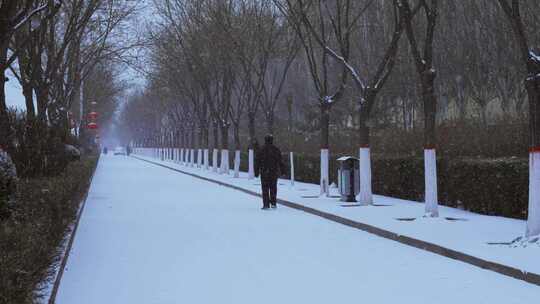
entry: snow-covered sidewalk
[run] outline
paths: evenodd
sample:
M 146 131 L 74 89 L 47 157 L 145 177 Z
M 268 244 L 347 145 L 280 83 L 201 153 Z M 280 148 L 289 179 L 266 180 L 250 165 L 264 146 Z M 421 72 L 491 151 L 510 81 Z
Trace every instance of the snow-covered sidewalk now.
M 344 203 L 340 202 L 338 198 L 319 198 L 319 185 L 295 182 L 295 186 L 291 188 L 289 180 L 280 180 L 278 194 L 279 198 L 389 231 L 431 243 L 489 261 L 519 269 L 524 272 L 540 274 L 540 247 L 536 243 L 526 247 L 512 247 L 504 244 L 496 245 L 496 243 L 507 243 L 524 234 L 525 228 L 525 221 L 500 217 L 482 215 L 444 206 L 440 207 L 441 218 L 423 218 L 424 208 L 423 203 L 410 201 L 375 195 L 375 204 L 380 206 L 356 207 L 343 207 Z M 154 158 L 138 155 L 136 156 L 145 159 L 200 176 L 232 185 L 255 192 L 260 193 L 260 182 L 256 180 L 248 180 L 246 173 L 241 172 L 240 178 L 233 178 L 233 174 L 227 175 L 219 174 L 194 167 L 186 166 L 170 161 L 162 161 Z M 415 219 L 410 221 L 397 219 Z M 333 189 L 337 195 L 337 189 Z
M 103 156 L 100 160 L 58 294 L 56 303 L 63 304 L 107 303 L 111 304 L 226 303 L 347 303 L 351 302 L 382 303 L 536 303 L 540 287 L 391 241 L 292 209 L 283 207 L 270 211 L 261 211 L 259 198 L 138 160 L 120 156 Z

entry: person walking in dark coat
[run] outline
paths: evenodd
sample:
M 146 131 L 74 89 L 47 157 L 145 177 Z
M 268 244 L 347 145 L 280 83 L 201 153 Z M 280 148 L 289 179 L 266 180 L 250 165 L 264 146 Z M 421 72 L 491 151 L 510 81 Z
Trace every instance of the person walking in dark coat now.
M 277 183 L 279 176 L 285 173 L 286 169 L 282 159 L 281 152 L 277 147 L 273 145 L 273 136 L 268 134 L 265 138 L 265 143 L 263 147 L 258 150 L 255 160 L 255 176 L 257 177 L 261 176 L 261 180 L 263 203 L 263 209 L 276 208 L 277 197 Z

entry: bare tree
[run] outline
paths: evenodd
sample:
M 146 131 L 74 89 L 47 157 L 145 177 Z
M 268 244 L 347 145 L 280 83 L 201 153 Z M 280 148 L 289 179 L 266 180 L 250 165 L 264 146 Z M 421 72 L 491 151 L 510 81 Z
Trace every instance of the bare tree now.
M 520 0 L 498 0 L 499 4 L 503 10 L 513 30 L 516 44 L 516 48 L 526 72 L 525 81 L 525 87 L 527 91 L 529 103 L 530 152 L 529 205 L 529 209 L 526 233 L 527 238 L 540 235 L 540 131 L 540 53 L 530 47 L 529 40 L 521 14 L 520 4 Z
M 400 5 L 401 12 L 405 21 L 405 28 L 409 42 L 411 52 L 415 62 L 416 68 L 419 78 L 424 108 L 424 137 L 425 171 L 425 210 L 426 216 L 434 217 L 438 217 L 437 173 L 436 154 L 436 124 L 437 100 L 435 89 L 436 70 L 433 65 L 433 46 L 438 14 L 438 0 L 420 0 L 412 10 L 408 0 L 401 0 Z M 420 48 L 418 37 L 413 26 L 414 17 L 418 16 L 419 11 L 422 11 L 426 21 L 425 32 L 422 42 L 423 48 Z

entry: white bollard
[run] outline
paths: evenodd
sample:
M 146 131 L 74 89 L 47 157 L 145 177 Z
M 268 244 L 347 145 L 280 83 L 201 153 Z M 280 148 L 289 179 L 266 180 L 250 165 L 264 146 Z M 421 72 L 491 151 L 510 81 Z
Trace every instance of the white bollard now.
M 526 237 L 533 237 L 540 236 L 540 147 L 535 148 L 531 148 L 529 155 L 529 191 L 528 212 L 528 216 L 526 228 Z
M 430 217 L 438 217 L 439 215 L 438 209 L 437 180 L 436 149 L 427 149 L 427 147 L 424 151 L 425 169 L 425 216 Z
M 209 151 L 208 149 L 204 149 L 204 168 L 205 170 L 209 170 Z
M 293 152 L 290 152 L 290 183 L 291 187 L 294 187 L 295 178 L 294 171 L 294 156 Z
M 321 149 L 320 160 L 320 196 L 329 196 L 329 191 L 328 187 L 329 183 L 329 150 L 327 149 Z
M 213 149 L 213 153 L 212 164 L 213 169 L 212 171 L 217 173 L 218 171 L 218 149 Z
M 220 174 L 224 174 L 228 175 L 230 170 L 229 161 L 229 151 L 226 149 L 222 149 L 221 154 L 221 167 Z
M 182 147 L 180 150 L 180 164 L 183 165 L 184 165 L 184 150 Z
M 239 173 L 241 157 L 241 152 L 240 150 L 236 150 L 235 152 L 234 167 L 234 178 L 239 178 Z
M 370 147 L 363 147 L 359 149 L 360 167 L 360 191 L 357 197 L 357 201 L 362 205 L 369 205 L 373 204 L 372 184 L 371 179 L 371 170 Z
M 254 167 L 254 151 L 253 149 L 249 149 L 248 154 L 248 179 L 252 180 L 255 176 Z

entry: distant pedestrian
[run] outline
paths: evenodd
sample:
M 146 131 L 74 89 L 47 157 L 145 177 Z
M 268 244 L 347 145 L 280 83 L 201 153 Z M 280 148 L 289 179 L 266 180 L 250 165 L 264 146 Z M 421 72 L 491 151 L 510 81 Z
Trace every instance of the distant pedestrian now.
M 279 177 L 287 171 L 282 160 L 281 152 L 273 143 L 273 136 L 268 134 L 265 138 L 265 143 L 262 148 L 258 149 L 255 161 L 255 176 L 257 177 L 261 176 L 261 180 L 263 203 L 262 209 L 276 208 L 277 198 L 277 182 Z

